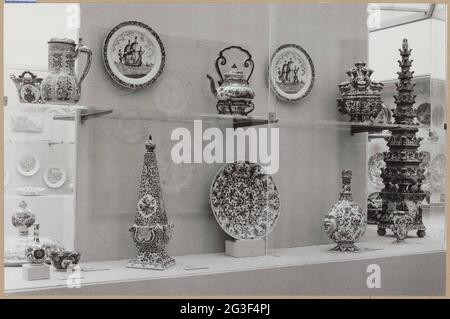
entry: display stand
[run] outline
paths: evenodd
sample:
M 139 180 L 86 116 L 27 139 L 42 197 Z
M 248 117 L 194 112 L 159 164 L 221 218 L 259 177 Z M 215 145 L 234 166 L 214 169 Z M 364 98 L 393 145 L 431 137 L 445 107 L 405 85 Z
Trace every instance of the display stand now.
M 31 264 L 24 264 L 22 267 L 22 271 L 23 279 L 28 281 L 35 280 L 49 279 L 50 277 L 50 266 L 46 264 L 33 265 Z
M 263 256 L 266 254 L 265 239 L 259 239 L 255 240 L 225 240 L 225 254 L 230 256 L 239 258 L 244 257 L 250 257 Z

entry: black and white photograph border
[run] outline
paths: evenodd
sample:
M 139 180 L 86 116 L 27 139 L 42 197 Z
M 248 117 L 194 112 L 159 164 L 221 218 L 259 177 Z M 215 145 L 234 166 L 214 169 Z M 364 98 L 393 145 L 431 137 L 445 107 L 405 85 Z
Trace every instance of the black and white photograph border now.
M 3 295 L 11 298 L 32 297 L 165 297 L 306 297 L 448 297 L 446 252 L 447 170 L 447 3 L 437 3 L 252 2 L 236 2 L 48 3 L 5 1 L 3 8 L 3 229 Z M 260 304 L 228 311 L 260 315 L 271 308 Z M 129 83 L 119 78 L 109 63 L 119 63 L 130 77 Z M 283 49 L 294 50 L 292 54 L 275 63 Z M 199 308 L 186 307 L 183 314 L 196 315 Z M 150 78 L 141 75 L 155 63 Z M 111 44 L 119 32 L 122 39 Z M 220 314 L 217 306 L 210 316 Z M 282 95 L 276 85 L 284 87 Z

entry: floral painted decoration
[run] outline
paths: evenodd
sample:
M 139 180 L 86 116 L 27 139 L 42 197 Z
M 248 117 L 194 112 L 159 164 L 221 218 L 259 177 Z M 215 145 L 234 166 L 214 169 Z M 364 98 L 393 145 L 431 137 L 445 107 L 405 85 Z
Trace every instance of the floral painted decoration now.
M 212 209 L 215 217 L 219 224 L 226 233 L 236 239 L 240 239 L 249 240 L 262 238 L 268 235 L 274 227 L 278 219 L 279 215 L 280 201 L 277 188 L 271 176 L 265 174 L 263 168 L 258 164 L 240 161 L 227 164 L 219 170 L 214 179 L 211 188 L 210 197 Z

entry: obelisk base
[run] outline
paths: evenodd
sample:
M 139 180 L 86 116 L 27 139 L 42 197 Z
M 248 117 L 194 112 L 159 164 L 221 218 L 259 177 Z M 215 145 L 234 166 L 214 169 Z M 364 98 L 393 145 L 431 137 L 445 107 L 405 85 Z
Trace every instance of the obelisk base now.
M 174 265 L 175 265 L 175 259 L 171 257 L 164 251 L 158 252 L 140 251 L 137 256 L 137 257 L 129 261 L 127 265 L 128 268 L 135 268 L 155 270 L 164 270 Z

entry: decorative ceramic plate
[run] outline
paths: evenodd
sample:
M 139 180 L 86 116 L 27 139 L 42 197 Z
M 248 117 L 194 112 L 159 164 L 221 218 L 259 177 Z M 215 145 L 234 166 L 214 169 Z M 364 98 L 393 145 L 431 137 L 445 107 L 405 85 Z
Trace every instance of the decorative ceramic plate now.
M 227 164 L 218 171 L 212 183 L 210 193 L 211 206 L 215 217 L 222 229 L 229 235 L 236 239 L 249 240 L 263 238 L 269 234 L 278 220 L 280 203 L 278 192 L 275 184 L 271 176 L 265 174 L 263 169 L 260 165 L 253 163 L 238 161 L 238 162 Z
M 46 188 L 40 187 L 20 187 L 22 188 L 17 188 L 16 190 L 20 195 L 25 196 L 39 196 L 43 193 L 42 192 L 46 190 Z
M 103 50 L 103 58 L 106 69 L 115 82 L 125 87 L 132 89 L 138 89 L 149 85 L 155 81 L 160 75 L 164 67 L 165 61 L 165 53 L 163 45 L 159 37 L 155 31 L 145 24 L 137 21 L 125 21 L 115 26 L 109 33 L 104 41 Z
M 44 173 L 44 180 L 47 186 L 48 186 L 52 188 L 58 188 L 60 187 L 66 182 L 67 176 L 66 172 L 63 166 L 56 164 L 52 164 L 54 165 L 49 165 L 46 169 Z
M 432 121 L 434 126 L 439 127 L 444 123 L 445 117 L 445 111 L 443 106 L 441 105 L 436 105 L 436 106 L 433 111 L 431 117 L 432 115 Z
M 143 116 L 139 110 L 133 109 L 122 109 L 118 114 L 113 124 L 115 135 L 121 140 L 125 142 L 134 143 L 141 141 L 145 138 L 145 130 L 142 123 L 143 122 L 141 119 Z
M 428 133 L 427 141 L 433 143 L 437 143 L 439 140 L 439 134 L 435 131 L 430 129 Z
M 430 103 L 423 103 L 418 106 L 416 113 L 417 120 L 418 120 L 420 124 L 425 125 L 430 125 L 431 121 L 431 107 Z
M 368 174 L 369 180 L 376 188 L 380 189 L 384 188 L 383 180 L 381 177 L 381 168 L 385 167 L 384 157 L 383 153 L 376 153 L 369 157 L 368 164 Z
M 314 81 L 315 73 L 314 67 L 311 59 L 307 52 L 301 47 L 295 44 L 286 44 L 279 47 L 272 55 L 269 67 L 269 81 L 272 89 L 276 96 L 282 100 L 290 102 L 298 102 L 309 94 L 312 89 Z
M 441 153 L 440 152 L 430 163 L 430 176 L 431 186 L 434 191 L 440 191 L 444 190 L 445 186 L 445 175 L 446 161 L 445 154 Z
M 21 157 L 17 163 L 16 162 L 16 167 L 19 173 L 24 176 L 32 176 L 36 174 L 40 167 L 40 163 L 37 157 L 34 155 L 30 153 L 26 153 L 21 156 Z

